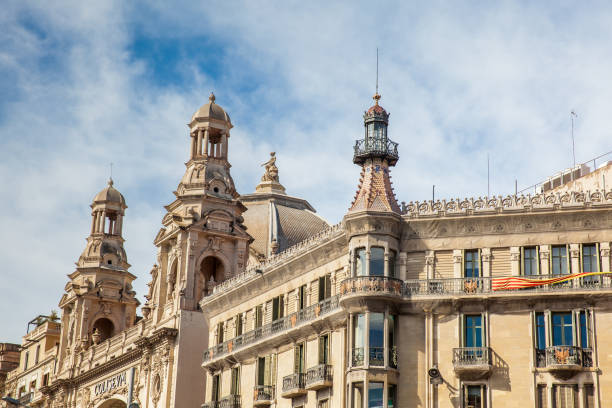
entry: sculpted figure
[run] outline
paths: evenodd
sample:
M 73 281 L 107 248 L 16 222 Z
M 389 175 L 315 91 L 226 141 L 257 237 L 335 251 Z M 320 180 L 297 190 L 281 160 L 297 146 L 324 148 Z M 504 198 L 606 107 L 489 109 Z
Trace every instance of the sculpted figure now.
M 270 159 L 265 163 L 260 166 L 265 166 L 265 172 L 262 177 L 261 181 L 274 181 L 278 182 L 279 180 L 278 173 L 278 169 L 275 165 L 276 158 L 275 156 L 275 152 L 270 152 Z

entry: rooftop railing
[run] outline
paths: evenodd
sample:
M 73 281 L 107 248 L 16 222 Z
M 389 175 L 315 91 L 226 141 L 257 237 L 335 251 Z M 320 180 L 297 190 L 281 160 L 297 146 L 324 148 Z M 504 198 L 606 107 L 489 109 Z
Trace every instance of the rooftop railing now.
M 261 340 L 272 337 L 281 332 L 289 330 L 306 322 L 309 322 L 315 319 L 339 308 L 337 295 L 317 303 L 299 311 L 252 330 L 208 349 L 204 354 L 203 361 L 206 362 L 218 357 L 228 354 Z
M 357 140 L 354 147 L 354 161 L 359 161 L 368 156 L 379 156 L 383 155 L 388 157 L 391 161 L 396 162 L 398 159 L 398 143 L 397 143 L 385 138 L 380 139 L 378 138 L 370 138 Z

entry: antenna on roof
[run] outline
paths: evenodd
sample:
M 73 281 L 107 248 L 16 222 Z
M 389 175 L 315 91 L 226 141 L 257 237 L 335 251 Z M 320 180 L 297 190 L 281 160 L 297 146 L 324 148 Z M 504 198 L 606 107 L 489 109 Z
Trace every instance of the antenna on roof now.
M 570 113 L 571 119 L 571 128 L 572 146 L 573 162 L 572 175 L 572 179 L 573 177 L 573 170 L 576 166 L 575 153 L 574 131 L 574 119 L 577 118 L 577 115 L 573 109 Z
M 487 153 L 487 197 L 491 196 L 490 195 L 490 167 L 489 163 L 490 163 L 489 157 L 489 153 Z
M 378 66 L 379 62 L 378 51 L 378 46 L 376 49 L 376 94 L 378 94 L 378 81 L 379 71 Z

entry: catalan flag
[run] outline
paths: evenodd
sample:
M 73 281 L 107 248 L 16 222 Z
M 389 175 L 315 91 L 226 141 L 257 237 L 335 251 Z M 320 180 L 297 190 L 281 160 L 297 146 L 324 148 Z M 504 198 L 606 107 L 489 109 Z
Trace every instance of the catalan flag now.
M 536 279 L 517 276 L 503 277 L 492 279 L 492 290 L 495 291 L 519 289 L 542 286 L 544 285 L 560 283 L 589 276 L 600 275 L 611 275 L 611 272 L 586 272 L 582 273 L 565 275 L 561 275 L 557 277 L 549 279 Z

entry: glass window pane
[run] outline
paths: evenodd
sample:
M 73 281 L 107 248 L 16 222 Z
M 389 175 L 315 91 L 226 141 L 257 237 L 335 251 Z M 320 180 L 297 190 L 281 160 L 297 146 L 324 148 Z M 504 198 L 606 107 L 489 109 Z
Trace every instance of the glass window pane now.
M 545 328 L 545 318 L 544 313 L 536 313 L 536 334 L 537 338 L 536 343 L 536 347 L 541 350 L 546 349 Z
M 353 342 L 354 347 L 364 347 L 365 329 L 365 314 L 355 314 L 353 321 L 354 325 Z
M 537 252 L 535 247 L 527 247 L 523 249 L 523 271 L 524 275 L 534 275 L 538 273 L 537 266 Z
M 554 312 L 552 316 L 553 346 L 565 345 L 570 346 L 575 345 L 573 344 L 572 327 L 572 318 L 570 312 Z
M 383 382 L 368 382 L 368 408 L 383 408 Z
M 365 269 L 366 261 L 366 252 L 364 248 L 360 248 L 356 250 L 355 257 L 355 264 L 356 262 L 355 270 L 356 276 L 364 276 L 366 273 Z
M 482 347 L 482 315 L 466 315 L 464 329 L 465 327 L 464 338 L 464 343 L 465 347 Z
M 480 277 L 479 270 L 479 263 L 478 250 L 466 250 L 464 253 L 464 277 Z
M 361 383 L 353 383 L 352 386 L 352 408 L 363 408 L 363 383 L 359 382 Z
M 395 408 L 397 407 L 396 402 L 396 385 L 391 383 L 388 387 L 388 403 L 387 408 Z
M 384 276 L 384 248 L 378 247 L 372 247 L 370 250 L 370 275 L 379 276 Z
M 568 270 L 567 247 L 563 245 L 564 246 L 552 246 L 552 257 L 551 259 L 552 263 L 552 275 L 564 274 L 568 274 Z
M 467 385 L 464 389 L 464 395 L 465 407 L 474 408 L 484 408 L 485 404 L 484 385 Z
M 582 311 L 581 310 L 579 319 L 580 321 L 580 346 L 584 348 L 590 347 L 588 346 L 587 329 L 587 325 L 586 312 Z
M 591 244 L 587 245 L 583 245 L 582 250 L 582 256 L 583 272 L 597 272 L 597 253 L 595 244 Z
M 370 347 L 384 347 L 384 313 L 370 313 L 370 328 L 369 335 Z

